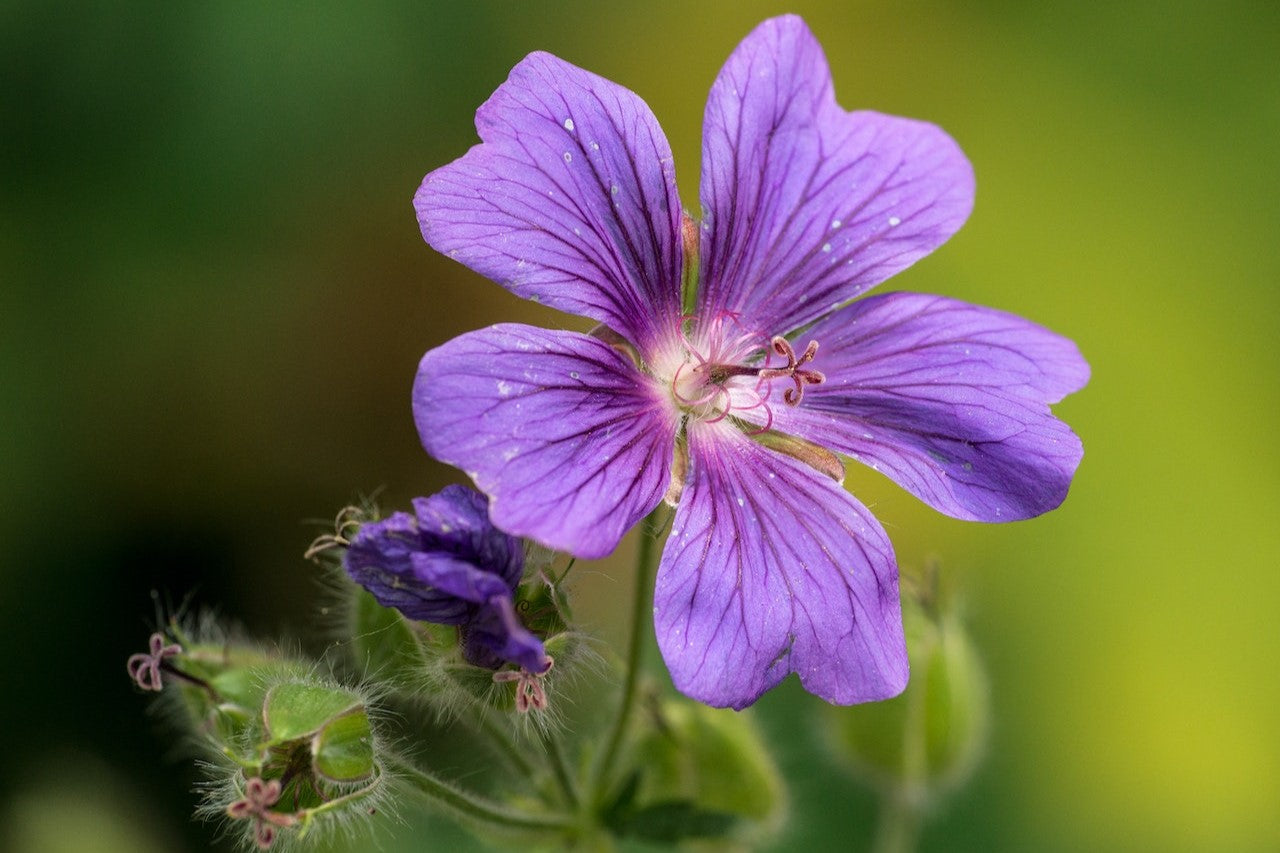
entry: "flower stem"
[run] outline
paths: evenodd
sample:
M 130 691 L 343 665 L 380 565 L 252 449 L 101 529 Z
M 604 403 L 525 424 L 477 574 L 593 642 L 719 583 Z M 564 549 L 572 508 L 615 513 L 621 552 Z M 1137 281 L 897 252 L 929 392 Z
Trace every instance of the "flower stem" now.
M 905 788 L 896 786 L 894 790 L 886 793 L 882 798 L 878 823 L 872 849 L 874 853 L 913 853 L 917 847 L 920 825 L 919 805 Z
M 579 806 L 579 797 L 575 781 L 569 769 L 558 741 L 551 733 L 543 731 L 542 739 L 550 764 L 566 803 L 571 808 L 576 810 Z
M 531 814 L 499 805 L 464 791 L 403 760 L 396 761 L 396 773 L 430 800 L 468 820 L 497 829 L 558 831 L 571 830 L 575 825 L 574 820 L 566 815 L 551 813 Z
M 479 727 L 491 740 L 496 748 L 511 765 L 528 779 L 532 780 L 536 774 L 535 769 L 510 734 L 494 719 L 494 715 L 486 712 L 480 712 L 479 717 Z
M 903 739 L 902 764 L 900 776 L 882 796 L 879 819 L 873 849 L 874 853 L 913 853 L 918 845 L 927 793 L 927 759 L 925 738 L 927 689 L 928 681 L 921 679 L 908 686 L 906 698 L 907 703 Z
M 601 804 L 613 764 L 629 724 L 634 709 L 646 628 L 652 620 L 652 586 L 654 571 L 654 554 L 656 550 L 659 508 L 650 513 L 640 527 L 640 540 L 637 552 L 631 631 L 629 638 L 622 693 L 618 710 L 604 750 L 600 754 L 593 768 L 591 791 L 595 806 Z

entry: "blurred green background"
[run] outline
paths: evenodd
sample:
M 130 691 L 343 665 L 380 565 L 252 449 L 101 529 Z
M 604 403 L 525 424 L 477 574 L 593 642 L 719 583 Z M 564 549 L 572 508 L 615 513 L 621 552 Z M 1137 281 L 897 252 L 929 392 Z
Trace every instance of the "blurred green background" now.
M 520 301 L 427 248 L 409 203 L 421 177 L 474 143 L 473 112 L 526 52 L 543 48 L 634 89 L 655 109 L 673 145 L 686 204 L 694 203 L 705 91 L 732 47 L 763 17 L 801 12 L 828 51 L 841 104 L 934 120 L 961 142 L 979 176 L 975 215 L 950 244 L 891 283 L 1015 311 L 1075 338 L 1094 368 L 1091 386 L 1057 408 L 1085 440 L 1086 456 L 1066 505 L 1043 519 L 1003 526 L 966 524 L 936 515 L 871 472 L 850 472 L 850 486 L 883 520 L 905 565 L 936 556 L 964 582 L 973 634 L 989 666 L 994 719 L 987 758 L 971 784 L 944 804 L 924 833 L 925 850 L 1280 850 L 1280 572 L 1277 309 L 1280 291 L 1280 7 L 1272 2 L 742 2 L 649 4 L 378 2 L 351 4 L 0 2 L 0 685 L 0 847 L 17 851 L 202 850 L 214 844 L 212 828 L 189 823 L 194 773 L 124 675 L 125 656 L 143 648 L 159 599 L 220 607 L 259 635 L 316 637 L 311 616 L 321 591 L 301 553 L 316 529 L 304 524 L 379 486 L 384 505 L 401 504 L 454 478 L 420 451 L 407 400 L 419 356 L 456 333 L 495 321 L 574 322 Z M 870 836 L 874 802 L 826 758 L 809 697 L 788 684 L 757 706 L 793 784 L 792 823 L 777 849 L 859 850 Z M 607 640 L 622 634 L 626 562 L 582 573 L 580 613 Z M 457 837 L 414 819 L 386 849 L 396 850 Z

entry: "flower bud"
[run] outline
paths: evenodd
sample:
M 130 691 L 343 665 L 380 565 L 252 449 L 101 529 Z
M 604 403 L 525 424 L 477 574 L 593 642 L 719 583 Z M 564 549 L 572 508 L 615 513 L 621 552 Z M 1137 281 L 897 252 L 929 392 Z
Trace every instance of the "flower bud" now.
M 838 751 L 858 775 L 878 787 L 912 791 L 925 798 L 960 784 L 974 768 L 984 746 L 988 712 L 987 686 L 981 662 L 962 622 L 954 597 L 939 588 L 936 569 L 930 568 L 920 577 L 904 577 L 903 614 L 912 676 L 904 693 L 888 701 L 846 708 L 828 707 L 824 723 Z
M 257 732 L 267 680 L 302 670 L 302 665 L 242 641 L 228 639 L 222 632 L 208 626 L 197 629 L 202 638 L 191 638 L 177 623 L 169 625 L 167 633 L 155 632 L 150 639 L 150 652 L 132 656 L 127 663 L 130 674 L 142 689 L 160 692 L 179 710 L 177 717 L 209 739 L 218 754 L 239 754 Z
M 434 496 L 414 500 L 414 515 L 398 512 L 380 521 L 362 526 L 353 539 L 343 561 L 348 575 L 371 593 L 381 606 L 394 608 L 411 620 L 457 626 L 463 638 L 462 655 L 469 663 L 492 670 L 507 661 L 531 672 L 542 672 L 549 666 L 542 644 L 520 621 L 514 610 L 514 593 L 523 574 L 523 543 L 495 528 L 488 518 L 487 499 L 474 490 L 452 485 Z
M 738 849 L 744 844 L 759 845 L 780 828 L 786 814 L 786 787 L 749 713 L 720 710 L 682 699 L 665 701 L 653 709 L 652 723 L 634 749 L 635 772 L 606 816 L 612 832 L 620 836 L 632 836 L 652 842 L 671 843 L 697 841 L 702 849 Z
M 223 815 L 239 825 L 248 838 L 261 849 L 269 849 L 282 834 L 299 837 L 329 826 L 347 826 L 352 819 L 366 819 L 381 796 L 384 782 L 379 742 L 371 722 L 366 698 L 358 691 L 309 675 L 292 675 L 266 686 L 259 714 L 260 723 L 249 760 L 240 760 L 232 769 L 231 779 L 213 792 L 205 807 L 206 813 Z

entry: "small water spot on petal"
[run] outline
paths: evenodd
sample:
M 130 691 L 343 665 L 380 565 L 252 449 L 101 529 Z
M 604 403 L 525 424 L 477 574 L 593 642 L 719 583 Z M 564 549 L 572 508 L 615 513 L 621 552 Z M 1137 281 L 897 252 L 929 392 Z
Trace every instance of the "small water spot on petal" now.
M 505 381 L 499 379 L 496 384 L 497 391 L 500 396 L 505 397 L 511 393 L 511 385 Z
M 590 143 L 590 146 L 593 151 L 599 151 L 600 149 L 598 143 L 594 141 Z
M 743 497 L 739 496 L 737 499 L 737 504 L 741 507 L 745 506 L 745 502 Z
M 826 243 L 822 246 L 822 250 L 824 253 L 828 253 L 832 251 L 832 246 L 830 243 Z
M 566 118 L 563 124 L 565 129 L 572 132 L 575 128 L 574 121 L 570 118 Z
M 615 196 L 620 192 L 620 187 L 615 183 L 610 185 L 610 193 Z
M 563 158 L 566 163 L 572 163 L 572 154 L 568 151 L 564 151 Z
M 831 223 L 831 229 L 838 229 L 842 226 L 842 222 L 838 219 L 834 219 Z
M 889 218 L 888 223 L 891 227 L 895 227 L 899 225 L 901 221 L 898 217 L 894 216 Z

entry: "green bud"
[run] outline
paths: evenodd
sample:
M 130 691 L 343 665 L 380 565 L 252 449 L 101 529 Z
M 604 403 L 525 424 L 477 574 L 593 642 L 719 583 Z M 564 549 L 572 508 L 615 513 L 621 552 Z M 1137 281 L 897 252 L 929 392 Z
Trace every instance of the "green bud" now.
M 224 784 L 211 793 L 205 812 L 227 817 L 260 848 L 270 847 L 278 838 L 299 838 L 334 826 L 349 829 L 354 821 L 364 822 L 384 797 L 383 755 L 369 716 L 367 697 L 363 693 L 307 673 L 290 672 L 265 687 L 250 761 L 241 761 Z
M 744 844 L 758 844 L 781 827 L 786 811 L 785 785 L 749 713 L 715 709 L 685 700 L 668 700 L 655 707 L 653 723 L 635 749 L 636 770 L 610 810 L 607 820 L 615 833 L 665 843 L 697 840 L 701 846 L 709 848 L 736 848 Z
M 963 624 L 955 600 L 939 589 L 935 570 L 930 569 L 923 578 L 904 577 L 903 616 L 912 675 L 904 694 L 883 702 L 844 708 L 829 707 L 824 719 L 833 743 L 857 775 L 885 790 L 911 790 L 926 797 L 954 787 L 969 776 L 982 752 L 988 716 L 987 688 L 981 662 Z
M 163 660 L 166 681 L 165 698 L 181 708 L 175 716 L 205 736 L 215 753 L 229 757 L 239 764 L 254 761 L 254 745 L 261 734 L 262 720 L 261 713 L 269 682 L 305 672 L 301 663 L 275 655 L 256 646 L 215 637 L 206 641 L 194 641 L 186 638 L 177 626 L 171 626 L 171 632 L 181 640 L 180 650 Z

